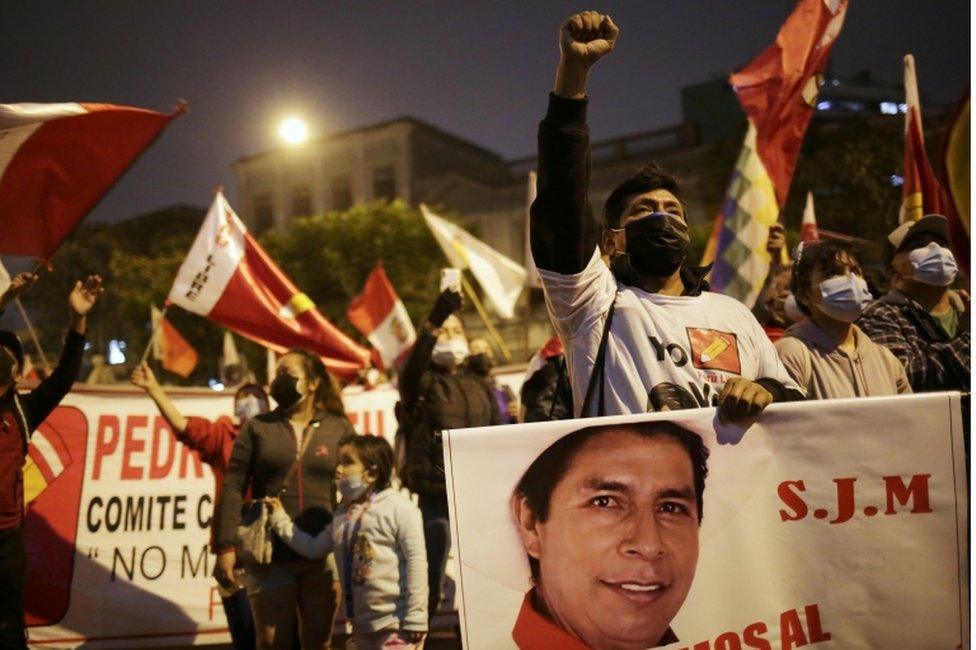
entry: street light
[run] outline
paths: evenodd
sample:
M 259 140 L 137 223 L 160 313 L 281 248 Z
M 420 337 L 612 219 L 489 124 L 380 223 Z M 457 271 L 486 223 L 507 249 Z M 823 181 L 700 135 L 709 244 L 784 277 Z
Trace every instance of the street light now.
M 279 127 L 279 135 L 287 144 L 296 145 L 302 143 L 308 138 L 308 126 L 298 117 L 289 117 L 282 122 Z

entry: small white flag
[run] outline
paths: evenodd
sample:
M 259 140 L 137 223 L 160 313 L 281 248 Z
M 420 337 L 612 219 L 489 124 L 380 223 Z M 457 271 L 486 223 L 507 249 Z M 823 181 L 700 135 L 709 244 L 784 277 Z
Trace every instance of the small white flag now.
M 495 250 L 456 225 L 432 213 L 425 205 L 421 204 L 420 209 L 435 239 L 442 249 L 453 267 L 470 270 L 497 313 L 503 318 L 510 319 L 514 317 L 515 304 L 525 284 L 528 275 L 526 269 L 511 259 Z

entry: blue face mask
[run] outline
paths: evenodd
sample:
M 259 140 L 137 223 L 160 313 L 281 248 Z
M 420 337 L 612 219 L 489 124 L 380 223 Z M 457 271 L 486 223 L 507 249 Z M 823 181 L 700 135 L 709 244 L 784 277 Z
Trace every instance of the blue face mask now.
M 913 250 L 909 253 L 908 258 L 914 270 L 912 278 L 924 284 L 934 286 L 949 286 L 957 276 L 957 265 L 952 252 L 933 241 L 924 247 Z
M 342 501 L 345 503 L 356 500 L 370 487 L 371 483 L 364 481 L 362 473 L 341 478 L 336 481 L 336 486 L 342 497 Z
M 819 288 L 822 301 L 817 306 L 824 314 L 841 322 L 852 323 L 857 319 L 872 300 L 872 296 L 864 279 L 857 275 L 850 273 L 846 275 L 831 277 L 821 282 Z

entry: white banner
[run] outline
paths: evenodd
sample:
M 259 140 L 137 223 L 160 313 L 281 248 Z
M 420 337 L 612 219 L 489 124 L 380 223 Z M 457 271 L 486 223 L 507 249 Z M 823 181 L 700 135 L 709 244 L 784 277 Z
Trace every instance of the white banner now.
M 35 433 L 25 471 L 25 497 L 28 501 L 25 531 L 28 556 L 27 613 L 31 644 L 40 647 L 104 647 L 129 648 L 230 642 L 226 622 L 215 582 L 210 578 L 214 557 L 209 553 L 210 521 L 213 514 L 214 475 L 196 454 L 175 440 L 153 402 L 137 389 L 94 390 L 77 387 Z M 347 414 L 359 432 L 382 435 L 392 443 L 396 428 L 394 409 L 397 391 L 389 386 L 370 391 L 350 389 L 344 395 Z M 232 393 L 193 389 L 169 393 L 179 412 L 214 419 L 232 414 Z
M 451 431 L 445 434 L 445 455 L 453 539 L 460 568 L 460 610 L 465 647 L 469 650 L 521 648 L 649 647 L 659 645 L 690 650 L 789 649 L 805 646 L 844 648 L 969 648 L 969 627 L 966 469 L 958 394 L 928 395 L 772 405 L 747 432 L 716 426 L 712 409 Z M 709 452 L 700 521 L 692 450 L 703 443 Z M 530 577 L 529 555 L 538 563 L 538 582 Z

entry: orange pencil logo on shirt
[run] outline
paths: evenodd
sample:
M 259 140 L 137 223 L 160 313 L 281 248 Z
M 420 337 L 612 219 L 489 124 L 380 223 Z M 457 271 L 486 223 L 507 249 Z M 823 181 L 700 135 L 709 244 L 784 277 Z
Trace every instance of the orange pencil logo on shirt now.
M 741 374 L 741 366 L 737 338 L 734 333 L 704 328 L 686 328 L 692 354 L 692 360 L 694 367 L 702 369 L 717 370 L 735 374 Z

